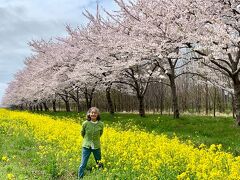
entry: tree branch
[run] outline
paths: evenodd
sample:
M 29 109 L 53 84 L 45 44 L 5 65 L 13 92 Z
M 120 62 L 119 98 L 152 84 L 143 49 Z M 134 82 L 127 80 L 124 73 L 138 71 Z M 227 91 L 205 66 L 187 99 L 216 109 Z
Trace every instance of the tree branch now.
M 217 61 L 211 60 L 210 61 L 221 69 L 222 69 L 228 73 L 231 78 L 232 76 L 232 72 L 231 74 L 230 70 L 216 62 Z
M 220 72 L 226 76 L 230 77 L 232 76 L 228 76 L 230 75 L 226 73 L 222 71 L 220 71 L 222 70 L 215 67 L 209 65 L 203 62 L 202 63 L 202 64 L 212 69 Z

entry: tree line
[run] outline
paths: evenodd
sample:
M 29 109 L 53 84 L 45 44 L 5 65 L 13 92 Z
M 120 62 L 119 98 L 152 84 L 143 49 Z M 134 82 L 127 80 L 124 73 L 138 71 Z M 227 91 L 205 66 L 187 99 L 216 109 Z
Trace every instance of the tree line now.
M 234 101 L 233 94 L 228 93 L 224 89 L 218 88 L 204 84 L 200 84 L 196 85 L 194 80 L 185 77 L 185 83 L 178 84 L 177 86 L 179 101 L 179 106 L 180 112 L 185 113 L 204 115 L 217 116 L 217 113 L 231 115 L 235 117 Z M 112 112 L 109 107 L 105 93 L 101 91 L 98 91 L 94 93 L 92 102 L 90 106 L 97 106 L 103 111 L 112 113 L 116 112 L 123 112 L 138 113 L 138 101 L 135 96 L 129 94 L 123 91 L 112 90 L 111 94 L 112 104 Z M 151 83 L 145 97 L 145 102 L 144 100 L 145 108 L 147 113 L 151 113 L 163 115 L 164 114 L 172 115 L 173 111 L 171 100 L 171 94 L 169 90 L 169 87 L 159 82 L 154 82 L 156 83 Z M 79 111 L 87 111 L 87 105 L 85 101 L 80 101 L 80 110 L 73 99 L 69 99 L 69 108 L 66 108 L 64 101 L 58 97 L 54 103 L 50 101 L 46 103 L 38 103 L 34 106 L 30 106 L 27 104 L 23 104 L 20 106 L 13 106 L 10 108 L 22 110 L 39 111 L 71 111 L 75 112 Z

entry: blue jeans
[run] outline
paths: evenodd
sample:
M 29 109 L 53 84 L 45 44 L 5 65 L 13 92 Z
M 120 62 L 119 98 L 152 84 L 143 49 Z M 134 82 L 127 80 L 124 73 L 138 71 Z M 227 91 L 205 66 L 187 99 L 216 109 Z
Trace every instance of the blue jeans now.
M 94 149 L 83 147 L 82 150 L 82 157 L 81 162 L 78 173 L 78 178 L 82 178 L 84 174 L 84 169 L 85 169 L 89 158 L 91 153 L 92 152 L 94 156 L 95 160 L 99 167 L 102 167 L 102 164 L 98 162 L 101 160 L 101 151 L 100 147 L 99 149 Z

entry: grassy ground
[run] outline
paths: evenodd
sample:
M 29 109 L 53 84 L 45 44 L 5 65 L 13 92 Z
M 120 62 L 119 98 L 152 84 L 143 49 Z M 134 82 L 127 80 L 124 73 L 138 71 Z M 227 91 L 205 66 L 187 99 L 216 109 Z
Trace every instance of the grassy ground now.
M 240 155 L 240 127 L 238 127 L 232 117 L 215 117 L 207 116 L 185 115 L 181 116 L 180 119 L 173 119 L 172 116 L 167 115 L 149 114 L 143 118 L 136 114 L 121 113 L 117 113 L 113 116 L 108 113 L 102 113 L 101 118 L 104 123 L 111 126 L 119 126 L 123 129 L 127 129 L 135 125 L 139 128 L 145 131 L 158 134 L 166 134 L 170 137 L 177 135 L 183 141 L 189 140 L 193 141 L 198 147 L 202 142 L 208 146 L 212 144 L 222 144 L 225 151 L 233 153 L 236 157 Z M 56 118 L 72 118 L 77 122 L 81 123 L 81 118 L 85 117 L 85 113 L 65 112 L 40 112 L 46 114 Z
M 17 179 L 21 180 L 30 179 L 33 177 L 40 177 L 37 179 L 41 180 L 50 179 L 50 174 L 45 166 L 41 166 L 42 161 L 37 153 L 35 140 L 32 138 L 26 137 L 23 133 L 19 132 L 18 133 L 14 132 L 11 128 L 5 129 L 0 128 L 0 165 L 0 179 L 16 179 L 15 174 L 19 174 L 18 175 Z M 7 173 L 7 177 L 3 176 Z

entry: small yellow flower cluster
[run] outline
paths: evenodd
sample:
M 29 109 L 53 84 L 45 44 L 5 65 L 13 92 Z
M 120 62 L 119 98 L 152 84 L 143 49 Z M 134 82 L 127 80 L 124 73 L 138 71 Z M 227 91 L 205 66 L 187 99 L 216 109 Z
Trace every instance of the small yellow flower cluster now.
M 11 173 L 7 174 L 7 180 L 12 180 L 16 177 L 12 174 Z
M 182 143 L 177 137 L 170 139 L 165 135 L 158 135 L 155 133 L 149 133 L 139 130 L 135 127 L 124 131 L 115 127 L 105 126 L 103 137 L 101 139 L 103 157 L 102 161 L 104 164 L 105 169 L 101 172 L 104 177 L 109 177 L 135 179 L 159 179 L 163 177 L 167 179 L 240 179 L 240 157 L 234 157 L 232 154 L 221 151 L 221 145 L 212 145 L 208 149 L 203 143 L 197 148 L 190 142 Z M 58 164 L 62 164 L 62 171 L 68 171 L 69 168 L 76 169 L 80 161 L 80 155 L 82 139 L 80 135 L 80 125 L 71 120 L 54 120 L 50 117 L 23 112 L 12 112 L 5 110 L 0 110 L 0 128 L 4 128 L 9 127 L 13 128 L 15 133 L 19 131 L 26 133 L 26 136 L 33 134 L 33 136 L 38 142 L 38 152 L 41 157 L 47 157 L 49 154 L 53 154 Z
M 7 162 L 9 161 L 9 158 L 6 156 L 2 156 L 1 160 L 2 158 L 2 161 Z

